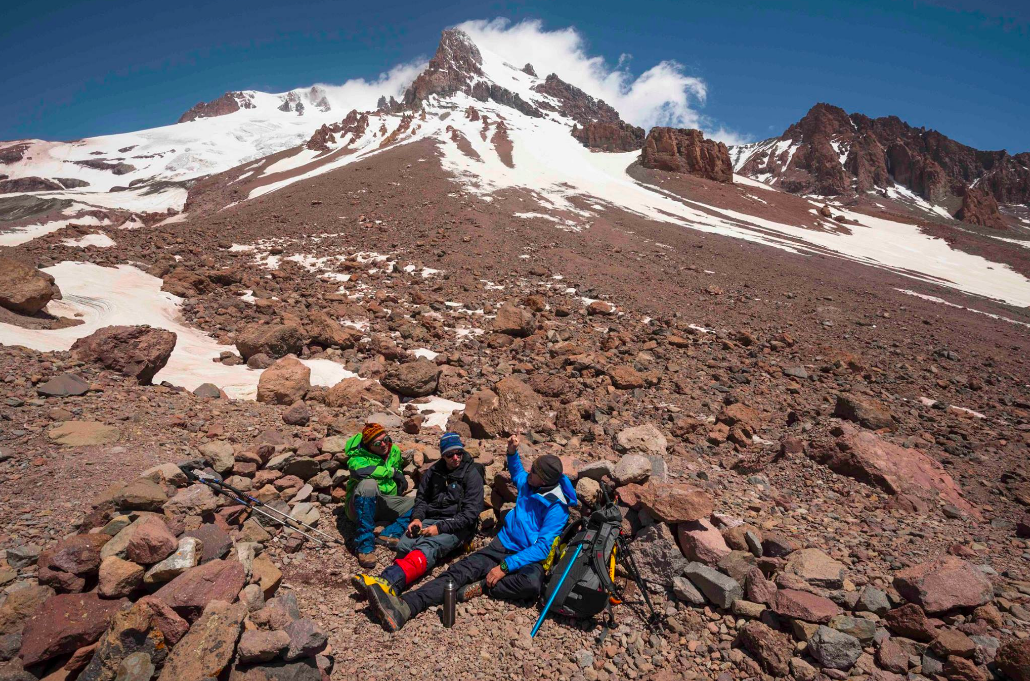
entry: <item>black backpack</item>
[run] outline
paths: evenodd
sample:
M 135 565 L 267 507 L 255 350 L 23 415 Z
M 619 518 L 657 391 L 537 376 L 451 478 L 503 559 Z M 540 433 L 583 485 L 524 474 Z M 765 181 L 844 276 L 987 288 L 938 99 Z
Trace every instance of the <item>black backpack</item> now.
M 617 505 L 610 500 L 586 518 L 581 518 L 567 527 L 558 541 L 554 562 L 551 566 L 548 583 L 543 594 L 543 604 L 551 603 L 548 612 L 583 619 L 594 617 L 607 609 L 611 621 L 610 603 L 618 594 L 613 579 L 623 514 Z

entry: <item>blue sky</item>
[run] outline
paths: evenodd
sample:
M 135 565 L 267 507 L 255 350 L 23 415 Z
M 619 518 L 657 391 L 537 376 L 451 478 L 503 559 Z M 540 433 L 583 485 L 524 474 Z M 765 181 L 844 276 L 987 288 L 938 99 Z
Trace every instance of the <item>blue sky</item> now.
M 704 82 L 705 100 L 691 103 L 705 125 L 755 140 L 778 134 L 820 100 L 872 116 L 896 115 L 912 124 L 935 128 L 959 141 L 983 149 L 1030 150 L 1030 87 L 1030 2 L 990 0 L 908 0 L 756 2 L 609 2 L 412 2 L 368 3 L 250 0 L 245 3 L 124 1 L 31 3 L 7 0 L 0 26 L 0 63 L 4 64 L 4 96 L 0 101 L 0 139 L 28 138 L 65 139 L 127 131 L 172 123 L 193 104 L 239 88 L 278 92 L 318 82 L 339 83 L 355 78 L 371 79 L 398 64 L 432 56 L 442 28 L 473 19 L 539 20 L 546 31 L 575 27 L 589 55 L 603 57 L 613 69 L 623 54 L 622 67 L 635 77 L 667 59 L 680 63 L 683 74 Z

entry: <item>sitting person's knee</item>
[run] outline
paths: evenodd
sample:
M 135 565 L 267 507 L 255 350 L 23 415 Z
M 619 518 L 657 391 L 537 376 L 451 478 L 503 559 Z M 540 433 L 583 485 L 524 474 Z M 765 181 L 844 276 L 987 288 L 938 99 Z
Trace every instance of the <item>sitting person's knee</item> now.
M 375 480 L 371 479 L 366 479 L 359 482 L 355 489 L 355 494 L 364 497 L 374 497 L 378 495 L 378 486 Z

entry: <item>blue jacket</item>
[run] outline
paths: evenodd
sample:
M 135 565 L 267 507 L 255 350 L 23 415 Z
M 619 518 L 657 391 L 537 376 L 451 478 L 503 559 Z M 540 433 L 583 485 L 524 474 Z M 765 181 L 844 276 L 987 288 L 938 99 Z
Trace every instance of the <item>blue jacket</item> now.
M 511 573 L 526 565 L 542 561 L 549 555 L 555 538 L 560 534 L 569 518 L 569 507 L 577 504 L 577 499 L 573 485 L 566 475 L 562 475 L 558 487 L 544 495 L 534 492 L 528 483 L 528 476 L 517 451 L 507 458 L 507 466 L 517 490 L 516 506 L 507 514 L 504 525 L 497 537 L 508 550 L 517 552 L 504 560 Z

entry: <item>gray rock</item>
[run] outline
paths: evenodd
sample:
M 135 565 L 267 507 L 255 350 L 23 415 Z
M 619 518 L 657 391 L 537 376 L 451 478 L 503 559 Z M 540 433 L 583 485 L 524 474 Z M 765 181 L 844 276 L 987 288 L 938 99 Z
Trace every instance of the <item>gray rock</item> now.
M 861 618 L 852 617 L 845 615 L 840 615 L 831 619 L 829 626 L 834 629 L 841 632 L 855 637 L 861 642 L 865 644 L 872 642 L 876 632 L 876 626 L 874 622 Z
M 7 561 L 11 568 L 18 569 L 24 568 L 32 565 L 36 563 L 39 557 L 41 550 L 40 546 L 33 544 L 24 544 L 6 550 Z
M 204 383 L 196 388 L 193 392 L 193 395 L 200 398 L 206 398 L 217 399 L 221 398 L 221 392 L 217 385 L 210 383 Z
M 618 450 L 632 453 L 647 454 L 659 456 L 663 456 L 667 453 L 668 441 L 659 429 L 650 424 L 646 424 L 621 430 L 616 436 L 616 445 Z
M 627 454 L 617 463 L 613 472 L 613 476 L 620 485 L 624 485 L 634 483 L 642 483 L 650 477 L 652 469 L 652 462 L 645 456 L 634 454 Z
M 289 645 L 284 657 L 288 661 L 293 661 L 305 657 L 312 657 L 325 648 L 328 640 L 327 634 L 311 619 L 304 618 L 295 620 L 285 627 L 284 631 L 289 635 Z
M 205 461 L 220 475 L 224 475 L 232 471 L 235 462 L 233 446 L 228 442 L 224 441 L 208 442 L 200 446 L 199 450 Z
M 680 576 L 673 577 L 673 594 L 679 600 L 695 606 L 703 606 L 706 602 L 704 597 L 692 583 L 684 577 Z
M 6 662 L 14 658 L 21 646 L 22 642 L 22 637 L 21 633 L 8 633 L 10 634 L 0 635 L 0 662 Z
M 760 538 L 758 536 L 755 532 L 750 530 L 745 532 L 744 536 L 747 547 L 751 554 L 757 558 L 761 558 L 763 555 L 763 550 Z
M 871 586 L 867 586 L 861 591 L 855 610 L 870 612 L 882 616 L 891 608 L 891 605 L 886 593 L 881 590 Z
M 743 597 L 743 589 L 737 581 L 726 575 L 708 566 L 698 562 L 691 562 L 685 567 L 684 575 L 704 594 L 706 598 L 719 608 L 729 609 L 734 601 Z
M 924 676 L 942 675 L 944 667 L 944 662 L 927 650 L 922 656 L 920 663 L 922 668 L 922 672 Z
M 816 632 L 809 641 L 808 649 L 814 658 L 825 667 L 838 670 L 846 671 L 851 669 L 863 652 L 861 642 L 855 637 L 826 626 L 819 626 Z
M 42 396 L 51 397 L 81 396 L 89 391 L 89 384 L 81 378 L 75 374 L 65 373 L 41 384 L 36 387 L 37 393 Z
M 633 543 L 632 548 L 641 574 L 652 591 L 661 591 L 673 583 L 674 577 L 682 574 L 688 563 L 683 556 L 674 536 L 668 526 L 663 523 L 656 523 L 641 531 Z

